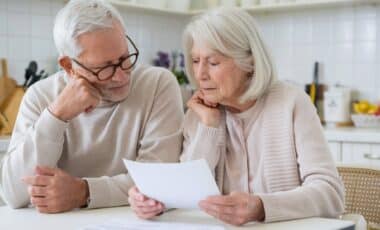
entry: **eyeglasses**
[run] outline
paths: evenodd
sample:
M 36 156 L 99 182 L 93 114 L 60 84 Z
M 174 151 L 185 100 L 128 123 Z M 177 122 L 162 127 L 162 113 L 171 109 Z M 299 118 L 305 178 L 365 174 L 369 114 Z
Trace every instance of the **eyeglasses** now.
M 78 61 L 74 59 L 72 59 L 74 62 L 84 69 L 96 76 L 99 81 L 105 81 L 111 79 L 115 73 L 117 68 L 119 67 L 124 71 L 126 71 L 132 69 L 136 63 L 139 55 L 139 51 L 136 46 L 134 42 L 130 39 L 128 35 L 125 35 L 128 40 L 132 45 L 136 52 L 132 53 L 127 56 L 122 58 L 119 62 L 115 64 L 111 64 L 103 67 L 97 71 L 96 72 L 94 71 L 82 64 Z

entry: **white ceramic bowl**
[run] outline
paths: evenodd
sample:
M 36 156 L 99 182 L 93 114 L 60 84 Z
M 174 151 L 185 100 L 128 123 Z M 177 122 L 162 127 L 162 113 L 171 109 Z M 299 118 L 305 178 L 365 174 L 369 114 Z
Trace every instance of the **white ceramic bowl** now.
M 380 128 L 380 116 L 371 115 L 359 114 L 352 114 L 351 117 L 353 122 L 356 127 L 369 128 Z

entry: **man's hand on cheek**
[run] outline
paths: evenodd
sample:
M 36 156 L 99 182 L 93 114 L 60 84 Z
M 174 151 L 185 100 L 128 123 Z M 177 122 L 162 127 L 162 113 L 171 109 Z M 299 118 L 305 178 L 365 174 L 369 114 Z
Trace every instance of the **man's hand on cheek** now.
M 49 105 L 49 111 L 55 116 L 59 119 L 63 121 L 68 121 L 74 118 L 83 112 L 91 112 L 99 103 L 101 99 L 101 94 L 99 90 L 95 87 L 85 78 L 74 75 L 72 76 L 67 84 L 58 97 L 53 103 Z

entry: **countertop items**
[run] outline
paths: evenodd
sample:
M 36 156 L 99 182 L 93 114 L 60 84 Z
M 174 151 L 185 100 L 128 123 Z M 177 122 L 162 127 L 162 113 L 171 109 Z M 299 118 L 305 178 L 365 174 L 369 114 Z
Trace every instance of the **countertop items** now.
M 350 118 L 351 108 L 350 104 L 351 102 L 351 89 L 339 86 L 329 87 L 329 89 L 324 92 L 324 119 L 327 124 L 338 125 L 345 125 L 351 123 L 351 116 Z

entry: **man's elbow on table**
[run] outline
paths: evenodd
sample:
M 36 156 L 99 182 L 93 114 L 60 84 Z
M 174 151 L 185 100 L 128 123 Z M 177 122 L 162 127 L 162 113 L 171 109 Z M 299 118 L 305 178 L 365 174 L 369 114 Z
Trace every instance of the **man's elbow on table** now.
M 7 203 L 5 204 L 14 209 L 26 208 L 27 207 L 29 202 L 26 202 L 18 200 L 15 201 L 11 200 L 13 201 L 9 201 L 5 199 L 4 198 L 4 202 Z
M 22 195 L 17 192 L 13 191 L 9 191 L 8 189 L 4 188 L 4 183 L 3 183 L 1 184 L 0 185 L 0 195 L 3 200 L 5 203 L 5 204 L 14 209 L 24 208 L 28 206 L 29 204 L 29 197 L 22 197 Z

